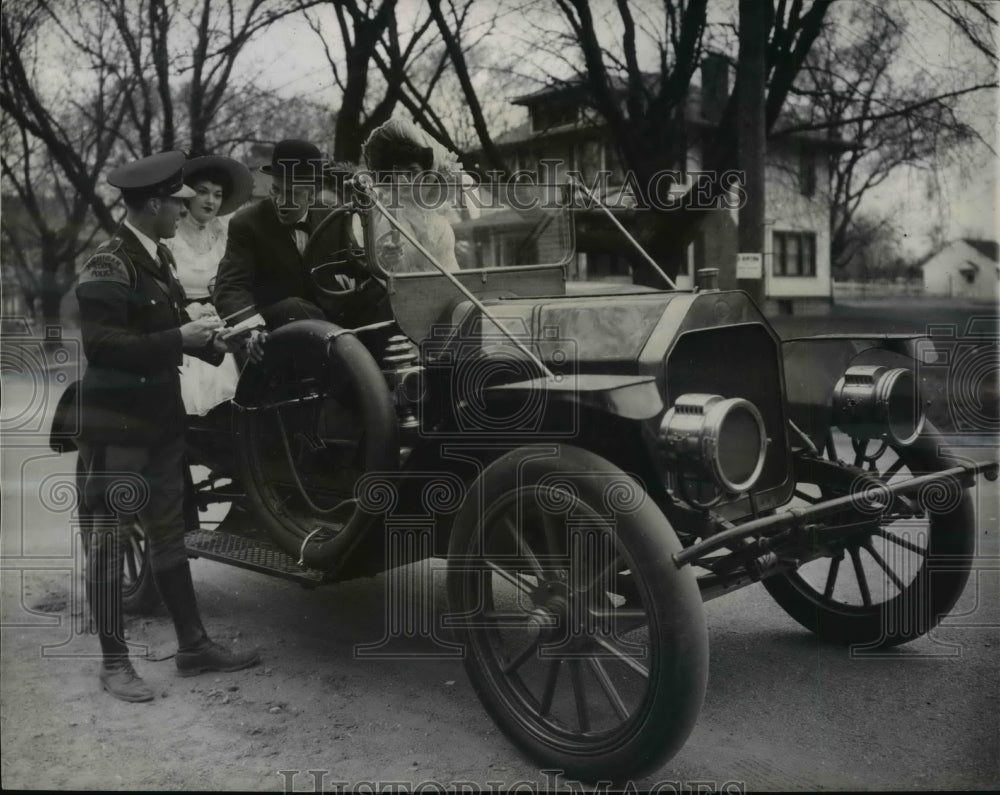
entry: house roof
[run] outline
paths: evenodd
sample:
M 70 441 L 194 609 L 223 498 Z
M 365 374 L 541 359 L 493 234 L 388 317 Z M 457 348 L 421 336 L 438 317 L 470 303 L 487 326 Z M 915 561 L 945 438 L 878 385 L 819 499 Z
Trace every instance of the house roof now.
M 543 100 L 548 101 L 565 96 L 572 97 L 585 97 L 589 92 L 589 82 L 581 78 L 543 87 L 535 91 L 511 99 L 511 104 L 515 104 L 529 106 Z M 610 75 L 609 79 L 616 93 L 624 95 L 628 89 L 628 81 L 617 75 Z M 655 90 L 658 75 L 646 72 L 641 74 L 647 90 Z
M 586 81 L 580 80 L 546 87 L 514 98 L 510 103 L 530 108 L 541 103 L 571 99 L 581 106 L 586 107 L 586 100 L 589 90 Z M 607 125 L 601 120 L 562 125 L 553 129 L 533 131 L 530 120 L 495 138 L 496 146 L 509 146 L 531 140 L 548 138 L 557 135 L 591 129 L 602 129 Z M 854 144 L 820 131 L 791 132 L 778 137 L 810 143 L 822 148 L 845 150 L 853 148 Z M 685 115 L 689 124 L 707 128 L 715 128 L 717 123 L 706 118 L 702 111 L 702 93 L 700 84 L 692 83 L 687 96 Z M 611 76 L 615 92 L 624 95 L 628 85 L 621 77 Z M 643 74 L 647 88 L 653 89 L 657 75 Z M 790 117 L 794 114 L 787 109 L 782 114 Z
M 950 241 L 931 250 L 917 261 L 913 267 L 922 268 L 939 254 L 943 251 L 955 245 L 956 243 L 963 242 L 971 247 L 980 254 L 995 262 L 1000 261 L 1000 252 L 998 252 L 998 242 L 984 239 L 968 238 L 962 238 Z
M 603 128 L 604 124 L 579 124 L 569 125 L 537 131 L 532 130 L 531 120 L 529 120 L 497 136 L 493 143 L 500 147 L 513 145 L 533 140 L 549 139 L 564 134 L 571 134 L 578 139 L 581 132 L 589 130 L 598 130 Z
M 995 262 L 1000 261 L 1000 246 L 997 241 L 992 240 L 969 238 L 961 238 L 964 242 L 973 248 L 979 253 Z

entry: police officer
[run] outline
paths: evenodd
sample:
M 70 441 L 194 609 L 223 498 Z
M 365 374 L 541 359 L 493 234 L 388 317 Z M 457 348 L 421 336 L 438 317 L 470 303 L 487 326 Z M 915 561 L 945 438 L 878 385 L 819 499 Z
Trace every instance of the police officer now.
M 121 601 L 122 547 L 132 517 L 141 524 L 148 538 L 154 580 L 174 622 L 178 640 L 175 664 L 180 675 L 244 669 L 259 661 L 256 651 L 235 652 L 211 641 L 201 623 L 184 544 L 184 434 L 186 422 L 177 372 L 184 352 L 218 364 L 226 345 L 216 336 L 222 322 L 215 316 L 191 321 L 184 311 L 184 293 L 173 273 L 171 254 L 159 241 L 173 236 L 184 209 L 183 200 L 194 194 L 182 181 L 183 153 L 165 152 L 119 167 L 107 176 L 110 184 L 120 189 L 128 215 L 116 233 L 85 263 L 76 289 L 87 368 L 80 386 L 81 425 L 78 471 L 82 517 L 88 530 L 87 591 L 104 658 L 99 676 L 102 687 L 120 700 L 150 701 L 155 694 L 133 669 L 124 639 Z

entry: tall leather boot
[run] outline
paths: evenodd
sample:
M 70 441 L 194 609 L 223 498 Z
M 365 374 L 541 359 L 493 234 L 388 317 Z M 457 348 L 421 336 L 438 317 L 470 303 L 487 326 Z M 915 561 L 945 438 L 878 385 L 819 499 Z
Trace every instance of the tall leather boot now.
M 121 565 L 114 540 L 107 533 L 103 539 L 92 539 L 90 552 L 87 559 L 86 576 L 87 596 L 102 651 L 103 659 L 99 677 L 102 688 L 118 699 L 131 702 L 145 702 L 154 699 L 154 691 L 136 673 L 129 659 L 128 647 L 124 639 L 124 624 L 122 598 Z
M 180 676 L 192 676 L 211 671 L 231 672 L 253 666 L 259 662 L 259 656 L 256 650 L 237 652 L 227 649 L 209 638 L 202 624 L 192 581 L 189 563 L 185 561 L 181 564 L 162 571 L 154 571 L 154 578 L 158 589 L 174 622 L 178 640 L 178 651 L 175 657 L 176 666 Z

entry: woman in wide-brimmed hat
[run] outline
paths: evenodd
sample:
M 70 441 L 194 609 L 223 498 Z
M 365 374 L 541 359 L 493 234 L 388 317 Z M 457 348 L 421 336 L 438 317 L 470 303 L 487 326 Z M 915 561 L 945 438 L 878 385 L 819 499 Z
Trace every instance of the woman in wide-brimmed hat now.
M 188 160 L 184 167 L 184 181 L 197 194 L 187 201 L 188 214 L 179 222 L 176 236 L 167 242 L 177 262 L 179 280 L 184 288 L 189 302 L 189 313 L 194 317 L 210 310 L 210 283 L 215 276 L 219 262 L 225 252 L 228 216 L 249 199 L 253 188 L 253 179 L 249 170 L 236 160 L 221 156 L 204 156 Z
M 424 133 L 413 123 L 404 119 L 391 119 L 373 130 L 362 148 L 366 164 L 375 174 L 381 185 L 394 184 L 385 188 L 394 204 L 393 215 L 446 270 L 455 271 L 460 269 L 456 256 L 456 238 L 447 214 L 449 208 L 447 202 L 434 209 L 421 200 L 419 181 L 424 173 L 434 172 L 436 180 L 441 182 L 433 186 L 438 192 L 448 179 L 447 170 L 436 155 L 435 148 Z M 435 267 L 384 218 L 375 217 L 375 256 L 385 270 L 395 272 L 434 271 Z
M 192 319 L 217 314 L 211 302 L 210 289 L 226 247 L 228 216 L 245 203 L 252 193 L 253 179 L 249 170 L 236 160 L 221 156 L 204 156 L 188 160 L 184 167 L 184 182 L 195 191 L 195 196 L 187 200 L 187 215 L 179 221 L 176 236 L 164 242 L 172 252 L 177 265 L 177 276 L 186 293 L 188 313 Z M 185 356 L 181 374 L 182 395 L 187 413 L 202 415 L 234 395 L 238 372 L 233 356 L 228 354 L 220 367 L 213 367 L 194 357 Z

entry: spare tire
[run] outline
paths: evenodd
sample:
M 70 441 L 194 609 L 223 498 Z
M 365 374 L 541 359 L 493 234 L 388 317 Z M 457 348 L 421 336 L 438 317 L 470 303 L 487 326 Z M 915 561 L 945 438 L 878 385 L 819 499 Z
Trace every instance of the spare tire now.
M 326 321 L 304 319 L 279 328 L 268 335 L 263 363 L 249 362 L 243 370 L 235 398 L 235 430 L 239 468 L 249 502 L 267 534 L 288 553 L 312 568 L 332 572 L 369 517 L 359 509 L 353 495 L 356 483 L 366 472 L 394 472 L 399 466 L 398 428 L 393 400 L 379 365 L 353 332 Z

